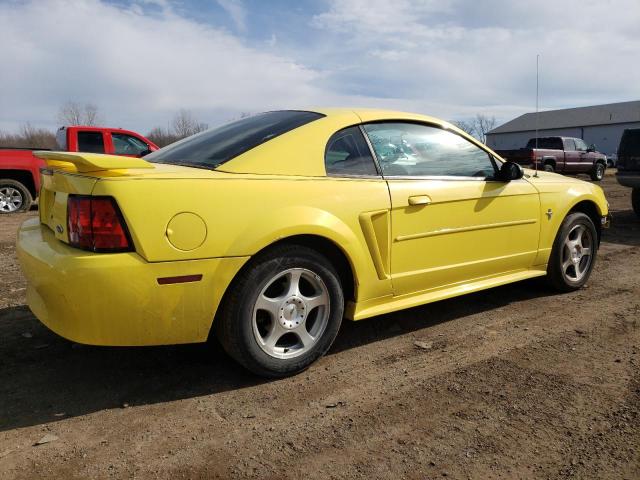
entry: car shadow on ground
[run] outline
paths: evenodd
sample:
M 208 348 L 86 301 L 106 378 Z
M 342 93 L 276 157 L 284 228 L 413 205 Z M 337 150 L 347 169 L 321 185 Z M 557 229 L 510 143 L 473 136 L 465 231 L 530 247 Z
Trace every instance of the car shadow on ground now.
M 628 210 L 619 210 L 611 212 L 611 228 L 603 230 L 602 241 L 621 245 L 634 246 L 640 246 L 640 218 L 630 209 Z
M 158 403 L 213 394 L 257 385 L 266 381 L 247 372 L 218 350 L 206 345 L 193 345 L 162 347 L 115 348 L 83 346 L 66 341 L 41 325 L 25 306 L 0 309 L 0 336 L 3 340 L 0 346 L 0 431 L 41 424 L 112 408 L 121 408 L 125 403 L 132 406 Z M 429 327 L 509 304 L 553 294 L 534 280 L 519 283 L 403 311 L 360 322 L 345 322 L 329 355 L 395 336 L 425 329 L 421 334 L 428 335 Z

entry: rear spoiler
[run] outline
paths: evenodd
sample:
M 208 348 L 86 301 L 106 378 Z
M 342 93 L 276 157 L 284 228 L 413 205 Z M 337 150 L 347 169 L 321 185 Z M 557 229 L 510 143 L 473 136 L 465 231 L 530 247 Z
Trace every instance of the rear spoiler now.
M 54 168 L 57 167 L 64 170 L 73 169 L 80 173 L 124 169 L 150 169 L 155 168 L 154 165 L 140 158 L 114 155 L 91 153 L 61 152 L 39 150 L 33 152 L 33 155 L 46 161 L 47 165 Z

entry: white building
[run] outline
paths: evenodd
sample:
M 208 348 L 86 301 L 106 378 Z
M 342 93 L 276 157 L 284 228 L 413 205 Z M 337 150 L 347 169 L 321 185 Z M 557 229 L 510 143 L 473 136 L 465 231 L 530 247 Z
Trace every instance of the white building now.
M 609 156 L 616 154 L 621 135 L 626 128 L 640 128 L 640 100 L 620 103 L 538 112 L 538 137 L 553 136 L 561 136 L 582 138 L 587 145 L 595 144 L 597 150 Z M 487 145 L 495 150 L 523 148 L 529 139 L 535 137 L 536 123 L 536 113 L 527 113 L 492 130 L 487 135 Z

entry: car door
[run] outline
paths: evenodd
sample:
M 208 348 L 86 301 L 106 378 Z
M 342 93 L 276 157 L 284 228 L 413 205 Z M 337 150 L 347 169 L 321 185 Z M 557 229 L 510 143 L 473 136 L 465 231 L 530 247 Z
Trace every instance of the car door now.
M 581 139 L 576 138 L 574 141 L 575 143 L 577 154 L 578 154 L 579 164 L 576 171 L 581 172 L 587 172 L 591 171 L 595 158 L 595 153 L 591 152 L 588 152 L 588 148 L 585 142 Z
M 570 138 L 564 138 L 563 141 L 564 147 L 565 161 L 565 165 L 564 172 L 569 173 L 575 173 L 580 171 L 580 164 L 581 160 L 580 156 L 580 152 L 577 151 L 574 139 Z
M 366 124 L 365 129 L 389 188 L 391 199 L 391 277 L 395 296 L 441 288 L 510 272 L 521 271 L 530 268 L 537 252 L 539 236 L 539 195 L 532 185 L 524 179 L 508 182 L 495 180 L 496 161 L 489 153 L 460 135 L 432 125 L 396 121 Z

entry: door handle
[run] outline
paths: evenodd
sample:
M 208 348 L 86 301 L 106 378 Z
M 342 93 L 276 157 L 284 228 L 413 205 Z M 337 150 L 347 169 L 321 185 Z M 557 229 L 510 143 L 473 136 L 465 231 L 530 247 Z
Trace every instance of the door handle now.
M 427 205 L 431 203 L 431 198 L 427 195 L 416 195 L 414 196 L 410 196 L 408 199 L 408 203 L 412 206 Z

